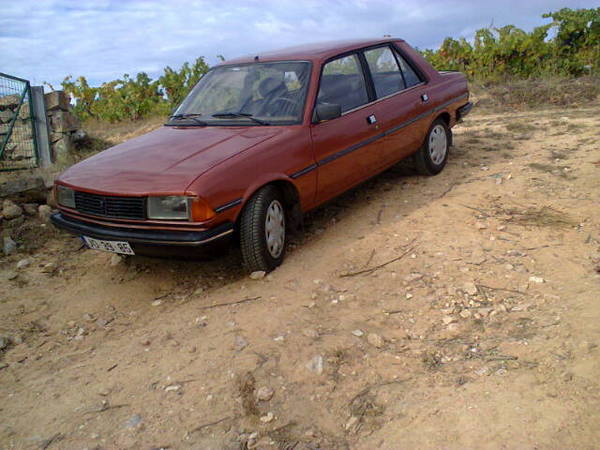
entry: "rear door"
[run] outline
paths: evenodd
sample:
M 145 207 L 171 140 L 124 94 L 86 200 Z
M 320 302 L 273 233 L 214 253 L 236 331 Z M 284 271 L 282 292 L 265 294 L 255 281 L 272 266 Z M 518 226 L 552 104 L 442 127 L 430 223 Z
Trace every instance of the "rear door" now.
M 382 164 L 381 158 L 384 145 L 383 133 L 378 121 L 378 106 L 373 104 L 374 94 L 364 74 L 364 61 L 360 53 L 356 52 L 338 58 L 328 62 L 323 66 L 317 99 L 315 105 L 322 103 L 341 104 L 342 116 L 332 120 L 311 125 L 311 132 L 318 172 L 317 204 L 327 200 L 374 174 Z
M 385 45 L 365 50 L 364 54 L 370 71 L 378 101 L 381 125 L 386 133 L 384 154 L 389 163 L 397 161 L 414 152 L 422 143 L 426 132 L 427 120 L 423 120 L 429 109 L 424 80 L 400 54 L 395 48 L 389 45 Z

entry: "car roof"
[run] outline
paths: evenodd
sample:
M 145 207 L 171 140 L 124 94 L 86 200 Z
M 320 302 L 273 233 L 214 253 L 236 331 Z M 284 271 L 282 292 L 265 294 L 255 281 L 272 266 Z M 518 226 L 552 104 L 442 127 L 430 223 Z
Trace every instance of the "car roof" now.
M 294 60 L 304 60 L 316 62 L 321 62 L 342 53 L 369 46 L 392 42 L 400 42 L 403 40 L 396 38 L 385 38 L 381 39 L 365 39 L 328 41 L 311 43 L 263 52 L 259 52 L 225 61 L 219 65 L 241 64 L 248 63 L 257 62 L 256 56 L 259 62 Z

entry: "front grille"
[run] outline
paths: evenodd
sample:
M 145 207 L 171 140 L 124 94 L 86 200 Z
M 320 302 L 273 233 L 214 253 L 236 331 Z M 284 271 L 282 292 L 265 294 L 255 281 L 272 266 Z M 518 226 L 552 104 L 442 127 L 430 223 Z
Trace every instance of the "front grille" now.
M 82 213 L 98 216 L 105 217 L 128 219 L 146 219 L 146 209 L 145 198 L 139 197 L 125 197 L 105 196 L 75 191 L 75 202 L 76 210 Z

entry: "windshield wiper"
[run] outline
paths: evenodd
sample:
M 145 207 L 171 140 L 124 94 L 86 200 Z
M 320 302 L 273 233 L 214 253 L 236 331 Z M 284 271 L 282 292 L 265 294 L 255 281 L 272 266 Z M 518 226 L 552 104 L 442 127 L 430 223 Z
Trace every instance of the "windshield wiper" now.
M 234 112 L 225 112 L 223 113 L 218 113 L 212 114 L 212 117 L 219 118 L 236 118 L 240 117 L 243 118 L 247 118 L 263 126 L 270 125 L 270 123 L 256 118 L 250 113 Z
M 201 114 L 195 113 L 193 113 L 188 114 L 179 114 L 171 115 L 168 119 L 175 120 L 182 120 L 189 119 L 193 121 L 199 125 L 206 126 L 207 124 L 206 122 L 201 120 L 197 119 L 198 116 L 201 116 Z

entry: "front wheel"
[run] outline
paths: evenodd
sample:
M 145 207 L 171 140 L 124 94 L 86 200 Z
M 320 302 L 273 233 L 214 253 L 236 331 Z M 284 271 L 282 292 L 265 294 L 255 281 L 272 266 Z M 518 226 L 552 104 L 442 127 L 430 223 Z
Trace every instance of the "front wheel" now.
M 422 147 L 418 150 L 414 157 L 416 167 L 419 173 L 426 175 L 435 175 L 441 172 L 445 166 L 447 161 L 449 145 L 451 141 L 451 132 L 447 125 L 443 119 L 437 119 L 431 126 Z
M 280 265 L 283 261 L 287 242 L 285 212 L 280 192 L 275 186 L 266 186 L 258 191 L 248 202 L 242 212 L 240 220 L 240 243 L 243 262 L 246 269 L 251 272 L 258 271 L 270 272 Z

